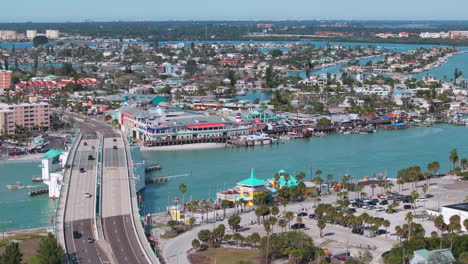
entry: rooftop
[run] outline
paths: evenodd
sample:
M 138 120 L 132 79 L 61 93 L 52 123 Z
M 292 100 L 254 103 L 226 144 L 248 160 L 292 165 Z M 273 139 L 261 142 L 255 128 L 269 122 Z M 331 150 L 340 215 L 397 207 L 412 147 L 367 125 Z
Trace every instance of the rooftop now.
M 242 181 L 237 184 L 241 185 L 250 186 L 255 186 L 266 185 L 267 183 L 266 181 L 258 179 L 255 177 L 255 173 L 253 168 L 252 167 L 251 174 L 250 178 Z
M 448 205 L 442 207 L 445 207 L 458 210 L 468 212 L 468 201 L 467 203 L 463 203 Z
M 58 150 L 54 149 L 52 149 L 50 150 L 40 157 L 43 158 L 54 158 L 62 154 L 62 152 Z

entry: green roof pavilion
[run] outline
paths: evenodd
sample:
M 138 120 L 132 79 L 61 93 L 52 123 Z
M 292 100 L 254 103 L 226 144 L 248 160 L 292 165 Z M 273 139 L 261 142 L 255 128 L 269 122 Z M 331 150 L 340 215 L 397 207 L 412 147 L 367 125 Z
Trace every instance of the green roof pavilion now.
M 251 187 L 255 186 L 266 185 L 267 183 L 266 181 L 259 179 L 256 178 L 255 175 L 254 169 L 252 167 L 251 174 L 250 178 L 242 181 L 238 183 L 238 185 L 253 186 Z
M 41 158 L 54 158 L 61 155 L 62 153 L 61 151 L 54 149 L 50 149 L 49 151 L 44 154 Z

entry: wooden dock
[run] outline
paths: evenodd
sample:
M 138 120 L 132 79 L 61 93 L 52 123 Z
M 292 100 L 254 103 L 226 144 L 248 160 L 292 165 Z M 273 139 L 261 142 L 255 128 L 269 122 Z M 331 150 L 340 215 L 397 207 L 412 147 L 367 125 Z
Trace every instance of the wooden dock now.
M 42 188 L 44 189 L 40 189 L 32 190 L 28 191 L 28 195 L 31 196 L 35 196 L 48 193 L 49 191 L 49 189 L 47 188 Z

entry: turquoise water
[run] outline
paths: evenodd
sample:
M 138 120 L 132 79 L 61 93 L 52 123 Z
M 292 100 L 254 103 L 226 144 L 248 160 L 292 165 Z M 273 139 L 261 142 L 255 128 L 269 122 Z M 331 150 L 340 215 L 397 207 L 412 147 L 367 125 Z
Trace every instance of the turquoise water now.
M 416 79 L 422 79 L 426 75 L 434 76 L 438 79 L 443 80 L 445 76 L 449 80 L 453 80 L 454 76 L 454 72 L 457 67 L 460 70 L 464 73 L 465 78 L 468 77 L 468 53 L 461 53 L 463 54 L 458 54 L 451 57 L 448 62 L 435 69 L 417 74 L 413 75 Z
M 273 177 L 274 173 L 281 169 L 286 169 L 291 174 L 295 175 L 302 171 L 310 175 L 311 163 L 313 171 L 319 169 L 323 171 L 323 175 L 333 174 L 338 181 L 346 172 L 359 179 L 379 172 L 386 173 L 390 177 L 395 177 L 398 170 L 409 166 L 418 165 L 425 169 L 428 162 L 436 160 L 440 162 L 442 172 L 448 170 L 450 165 L 448 158 L 450 150 L 457 148 L 460 157 L 468 157 L 468 128 L 445 125 L 440 125 L 428 128 L 416 127 L 404 130 L 394 131 L 387 131 L 379 130 L 376 134 L 361 135 L 357 134 L 349 135 L 331 135 L 321 138 L 299 139 L 282 144 L 248 148 L 235 148 L 170 152 L 144 152 L 142 157 L 153 162 L 159 162 L 163 169 L 155 174 L 161 176 L 178 175 L 192 172 L 192 176 L 174 178 L 168 183 L 147 185 L 144 200 L 148 212 L 162 211 L 166 205 L 168 198 L 181 197 L 177 187 L 182 183 L 188 186 L 186 197 L 197 199 L 210 197 L 214 199 L 216 190 L 234 186 L 236 182 L 249 177 L 251 168 L 255 169 L 258 178 L 266 179 Z
M 5 230 L 25 229 L 48 226 L 50 225 L 50 216 L 54 214 L 55 202 L 48 198 L 48 195 L 41 195 L 33 197 L 29 197 L 27 188 L 19 190 L 8 190 L 5 185 L 13 184 L 19 181 L 24 185 L 29 186 L 34 186 L 38 183 L 32 184 L 32 176 L 40 176 L 42 170 L 38 167 L 40 162 L 21 161 L 15 162 L 6 162 L 2 161 L 0 164 L 0 222 L 10 222 L 5 224 Z M 0 228 L 3 228 L 1 224 Z

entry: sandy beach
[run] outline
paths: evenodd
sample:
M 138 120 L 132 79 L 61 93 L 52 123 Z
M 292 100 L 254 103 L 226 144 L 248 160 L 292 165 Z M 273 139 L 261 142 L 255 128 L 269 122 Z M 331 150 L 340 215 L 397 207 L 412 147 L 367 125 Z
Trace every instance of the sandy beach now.
M 196 150 L 210 149 L 219 148 L 224 148 L 226 144 L 222 143 L 198 143 L 196 144 L 191 144 L 177 145 L 167 146 L 153 147 L 149 147 L 141 146 L 141 151 L 147 152 L 150 151 L 175 151 Z
M 32 154 L 17 156 L 1 156 L 0 158 L 0 162 L 15 161 L 40 161 L 40 157 L 44 154 L 42 153 L 38 153 L 36 154 Z

